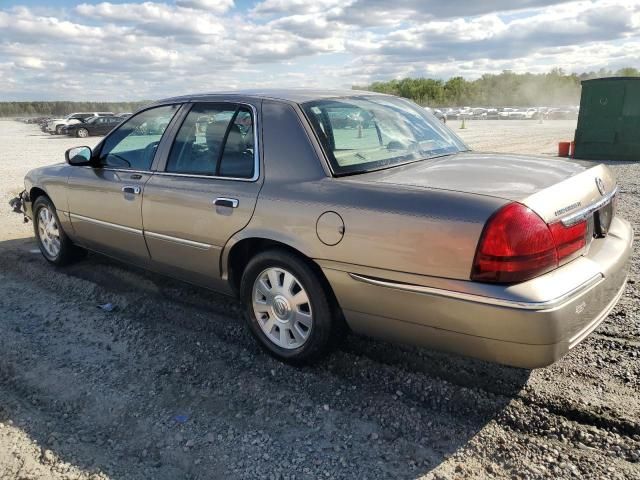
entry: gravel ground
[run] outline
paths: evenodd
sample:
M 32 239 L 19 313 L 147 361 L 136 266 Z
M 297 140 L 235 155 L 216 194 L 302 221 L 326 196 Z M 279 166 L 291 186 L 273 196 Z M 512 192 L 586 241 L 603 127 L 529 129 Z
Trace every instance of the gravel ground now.
M 640 478 L 640 307 L 638 247 L 636 243 L 630 282 L 620 303 L 595 333 L 554 366 L 532 371 L 504 367 L 427 350 L 398 346 L 352 336 L 325 361 L 313 367 L 295 368 L 278 363 L 260 351 L 243 327 L 236 301 L 94 255 L 67 269 L 52 269 L 35 250 L 30 224 L 23 225 L 19 216 L 10 214 L 6 202 L 20 186 L 25 172 L 32 167 L 60 160 L 65 149 L 79 141 L 40 134 L 36 127 L 3 120 L 0 124 L 0 439 L 0 479 L 199 479 L 272 478 L 276 479 L 363 478 Z M 526 122 L 470 122 L 465 130 L 456 129 L 476 149 L 551 153 L 554 142 L 572 132 L 571 122 Z M 614 163 L 613 168 L 621 184 L 620 212 L 640 231 L 640 164 Z M 108 301 L 118 307 L 110 313 L 96 307 Z

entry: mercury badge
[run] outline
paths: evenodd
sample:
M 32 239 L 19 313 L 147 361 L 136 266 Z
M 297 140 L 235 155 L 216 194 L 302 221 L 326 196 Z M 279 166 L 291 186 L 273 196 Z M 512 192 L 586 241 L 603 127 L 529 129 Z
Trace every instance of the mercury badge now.
M 605 185 L 603 181 L 600 177 L 596 177 L 595 180 L 598 190 L 602 196 L 603 195 L 604 195 L 606 190 Z

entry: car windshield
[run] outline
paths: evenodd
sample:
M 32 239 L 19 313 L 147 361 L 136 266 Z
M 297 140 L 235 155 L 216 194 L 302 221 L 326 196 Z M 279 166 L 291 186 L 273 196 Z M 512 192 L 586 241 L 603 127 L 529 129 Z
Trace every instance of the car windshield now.
M 353 174 L 464 151 L 469 149 L 459 138 L 431 114 L 409 101 L 395 97 L 379 96 L 354 96 L 354 97 L 318 100 L 303 104 L 303 108 L 331 163 L 335 174 Z

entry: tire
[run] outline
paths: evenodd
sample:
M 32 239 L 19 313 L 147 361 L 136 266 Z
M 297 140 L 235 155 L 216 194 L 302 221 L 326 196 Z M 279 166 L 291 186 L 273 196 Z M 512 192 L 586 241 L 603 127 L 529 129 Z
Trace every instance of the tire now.
M 53 204 L 47 196 L 39 196 L 33 204 L 33 220 L 35 237 L 39 248 L 42 254 L 47 261 L 57 266 L 61 266 L 66 265 L 86 256 L 86 250 L 79 247 L 75 246 L 67 236 L 62 228 L 57 212 Z M 50 221 L 45 225 L 47 219 Z
M 55 132 L 56 134 L 61 135 L 62 133 L 62 131 L 63 125 L 58 125 L 57 127 L 56 125 Z
M 277 359 L 294 364 L 303 364 L 312 362 L 327 353 L 336 323 L 330 297 L 319 277 L 304 260 L 284 250 L 274 249 L 257 254 L 250 260 L 243 273 L 240 286 L 240 296 L 243 306 L 245 319 L 250 331 L 262 348 Z M 293 278 L 288 291 L 283 285 L 289 282 L 288 274 Z M 275 278 L 273 282 L 265 280 Z
M 76 136 L 79 138 L 85 138 L 89 136 L 89 133 L 87 129 L 85 128 L 78 128 L 76 132 Z

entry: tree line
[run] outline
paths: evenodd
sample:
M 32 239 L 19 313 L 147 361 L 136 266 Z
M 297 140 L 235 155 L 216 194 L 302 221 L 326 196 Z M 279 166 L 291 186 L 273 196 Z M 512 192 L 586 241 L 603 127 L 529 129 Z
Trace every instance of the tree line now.
M 444 106 L 523 106 L 544 106 L 577 105 L 580 100 L 580 81 L 589 79 L 612 76 L 640 77 L 640 70 L 633 68 L 624 68 L 616 71 L 602 70 L 578 74 L 567 74 L 561 69 L 555 69 L 543 74 L 519 74 L 508 71 L 497 74 L 486 74 L 475 80 L 468 80 L 458 76 L 445 80 L 426 78 L 407 78 L 382 82 L 375 82 L 369 85 L 352 87 L 356 89 L 392 94 L 408 98 L 422 105 L 435 107 Z M 0 102 L 0 117 L 33 116 L 62 116 L 75 112 L 109 111 L 116 112 L 133 112 L 151 101 L 125 102 L 83 102 L 61 101 L 27 101 L 25 102 Z
M 356 86 L 352 88 L 396 95 L 410 99 L 424 106 L 440 107 L 473 106 L 491 106 L 495 107 L 512 106 L 555 106 L 578 105 L 580 101 L 581 81 L 589 79 L 613 76 L 640 77 L 640 70 L 633 68 L 624 68 L 616 71 L 601 70 L 579 74 L 569 74 L 560 69 L 554 69 L 547 73 L 539 74 L 526 73 L 522 74 L 505 71 L 499 74 L 486 74 L 475 80 L 467 80 L 462 77 L 454 77 L 445 81 L 431 78 L 407 78 L 374 83 L 363 86 Z
M 145 105 L 152 103 L 149 101 L 127 102 L 83 102 L 61 101 L 27 101 L 25 102 L 0 102 L 0 117 L 35 116 L 64 116 L 76 112 L 111 112 L 118 113 L 135 111 Z

